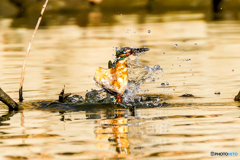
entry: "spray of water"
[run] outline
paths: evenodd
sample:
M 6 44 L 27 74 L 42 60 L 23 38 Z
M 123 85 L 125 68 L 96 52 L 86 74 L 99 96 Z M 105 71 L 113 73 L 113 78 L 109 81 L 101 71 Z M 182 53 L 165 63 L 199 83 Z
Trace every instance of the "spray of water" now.
M 153 77 L 155 73 L 159 73 L 163 71 L 158 64 L 153 67 L 145 66 L 140 63 L 139 56 L 141 55 L 137 55 L 134 59 L 128 59 L 128 86 L 124 94 L 123 95 L 123 102 L 127 103 L 130 102 L 134 102 L 135 99 L 139 99 L 138 93 L 142 92 L 141 86 L 147 81 L 150 81 L 155 82 L 155 78 L 153 78 Z
M 137 104 L 148 107 L 161 106 L 162 101 L 161 101 L 160 97 L 156 96 L 155 97 L 141 96 L 141 93 L 145 93 L 146 91 L 141 90 L 141 86 L 147 81 L 155 83 L 155 80 L 154 75 L 163 72 L 162 67 L 161 69 L 159 65 L 152 66 L 154 67 L 145 66 L 141 64 L 140 59 L 141 55 L 145 53 L 143 52 L 136 52 L 138 53 L 131 57 L 128 57 L 127 62 L 128 80 L 127 87 L 125 91 L 122 96 L 122 103 L 128 106 L 129 105 L 131 106 Z M 101 90 L 95 90 L 87 91 L 86 95 L 85 96 L 85 100 L 83 100 L 83 103 L 93 104 L 100 103 L 109 103 L 113 102 L 114 98 L 114 96 L 106 92 L 107 91 L 103 89 Z M 97 86 L 102 88 L 104 87 L 98 84 L 97 85 Z

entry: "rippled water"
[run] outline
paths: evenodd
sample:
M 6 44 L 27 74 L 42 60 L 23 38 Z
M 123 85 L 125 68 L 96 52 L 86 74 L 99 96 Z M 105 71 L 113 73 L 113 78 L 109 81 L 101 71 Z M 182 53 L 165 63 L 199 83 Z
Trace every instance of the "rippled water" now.
M 80 27 L 74 18 L 65 19 L 65 23 L 61 25 L 56 24 L 56 19 L 49 21 L 48 25 L 37 31 L 27 65 L 23 95 L 26 101 L 57 99 L 62 87 L 66 85 L 66 91 L 76 94 L 85 95 L 86 90 L 97 89 L 93 80 L 95 69 L 100 66 L 107 67 L 108 60 L 113 59 L 115 48 L 120 46 L 149 47 L 150 51 L 140 57 L 141 63 L 148 66 L 160 65 L 164 72 L 155 75 L 155 82 L 151 81 L 144 84 L 142 90 L 149 90 L 146 95 L 160 95 L 169 105 L 159 108 L 137 109 L 134 117 L 127 109 L 98 109 L 88 110 L 65 113 L 61 112 L 38 109 L 25 103 L 26 109 L 20 112 L 7 112 L 1 104 L 0 131 L 0 159 L 104 159 L 115 159 L 123 157 L 130 159 L 210 159 L 210 151 L 238 152 L 240 147 L 239 134 L 239 103 L 232 100 L 239 90 L 240 76 L 239 52 L 240 48 L 240 21 L 231 18 L 231 11 L 225 13 L 226 21 L 206 21 L 208 15 L 204 13 L 174 12 L 159 14 L 144 14 L 144 20 L 138 14 L 117 14 L 111 17 L 115 21 L 111 23 L 98 22 L 102 15 L 100 11 L 89 12 L 89 19 L 87 27 Z M 17 101 L 21 69 L 27 46 L 33 30 L 20 27 L 11 26 L 16 19 L 1 18 L 0 23 L 0 46 L 1 50 L 0 59 L 0 86 Z M 186 93 L 195 95 L 195 97 L 178 97 Z M 227 157 L 234 159 L 238 157 Z

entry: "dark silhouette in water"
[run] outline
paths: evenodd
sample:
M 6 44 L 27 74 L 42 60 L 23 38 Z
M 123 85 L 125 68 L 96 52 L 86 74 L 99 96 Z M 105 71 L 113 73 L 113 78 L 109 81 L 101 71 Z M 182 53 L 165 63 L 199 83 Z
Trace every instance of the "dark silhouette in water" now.
M 213 0 L 213 4 L 212 2 L 213 6 L 213 12 L 216 13 L 220 12 L 220 7 L 219 7 L 222 0 Z
M 9 123 L 3 123 L 4 121 L 8 121 L 11 119 L 9 118 L 13 116 L 17 113 L 19 112 L 17 111 L 9 111 L 5 114 L 0 116 L 0 126 L 7 126 L 11 124 Z

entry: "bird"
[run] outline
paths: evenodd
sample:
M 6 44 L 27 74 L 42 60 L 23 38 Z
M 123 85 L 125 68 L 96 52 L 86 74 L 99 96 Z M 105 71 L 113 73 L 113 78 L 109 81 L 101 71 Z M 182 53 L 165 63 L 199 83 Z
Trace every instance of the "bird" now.
M 120 49 L 116 49 L 116 60 L 112 63 L 110 60 L 108 63 L 108 69 L 105 69 L 101 67 L 96 68 L 94 79 L 98 86 L 102 87 L 105 91 L 115 96 L 115 102 L 122 102 L 122 96 L 127 88 L 128 82 L 128 70 L 127 57 L 128 57 L 133 54 L 134 55 L 147 51 L 149 51 L 149 48 L 139 48 L 123 47 L 118 48 Z

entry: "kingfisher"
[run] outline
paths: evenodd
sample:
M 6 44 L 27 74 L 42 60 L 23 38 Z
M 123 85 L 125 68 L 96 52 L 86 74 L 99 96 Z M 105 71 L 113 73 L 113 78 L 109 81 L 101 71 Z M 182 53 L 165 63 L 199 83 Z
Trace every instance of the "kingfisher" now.
M 122 96 L 127 88 L 128 82 L 128 71 L 127 58 L 131 55 L 135 55 L 135 56 L 146 51 L 149 51 L 149 48 L 139 48 L 123 47 L 119 47 L 121 48 L 116 48 L 116 58 L 114 62 L 109 61 L 108 64 L 108 69 L 103 69 L 105 68 L 99 67 L 97 68 L 95 73 L 94 80 L 96 81 L 97 85 L 100 85 L 105 91 L 109 93 L 115 97 L 115 102 L 122 102 Z

